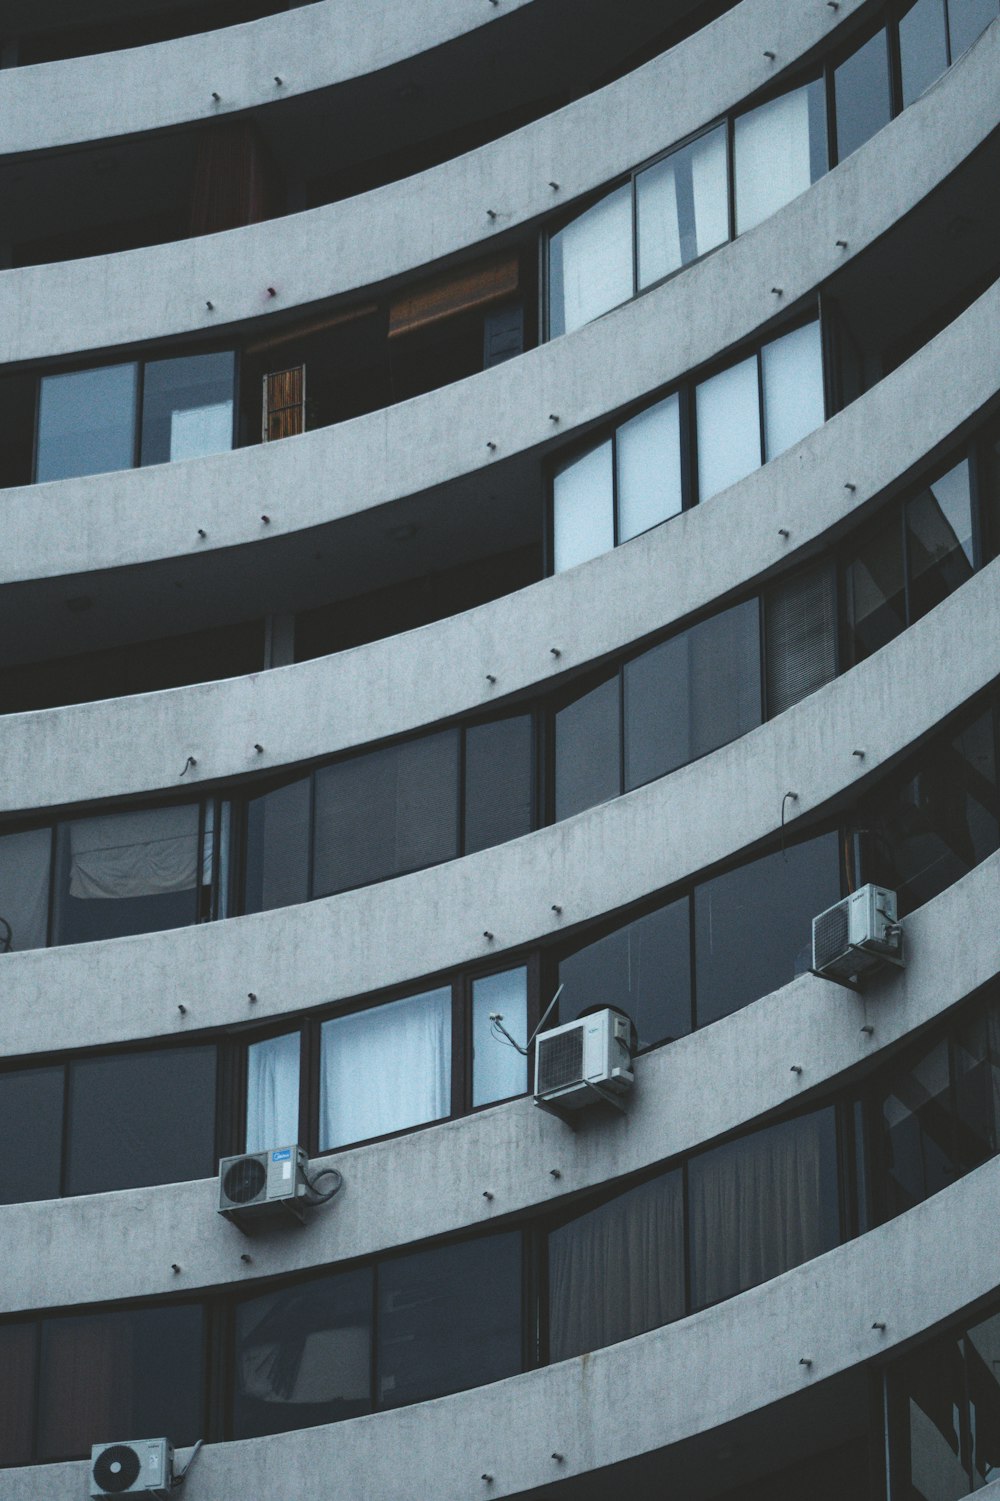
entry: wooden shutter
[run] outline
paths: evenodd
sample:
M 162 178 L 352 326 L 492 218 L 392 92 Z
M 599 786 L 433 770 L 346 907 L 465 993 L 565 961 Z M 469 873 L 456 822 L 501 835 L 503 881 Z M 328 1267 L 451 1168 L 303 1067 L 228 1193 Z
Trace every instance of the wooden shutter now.
M 517 255 L 508 255 L 451 272 L 423 283 L 399 298 L 390 305 L 388 334 L 390 339 L 415 332 L 448 318 L 489 305 L 516 294 L 519 283 L 519 264 Z
M 300 434 L 305 430 L 305 392 L 306 370 L 304 364 L 292 368 L 266 374 L 263 378 L 262 441 L 266 442 Z

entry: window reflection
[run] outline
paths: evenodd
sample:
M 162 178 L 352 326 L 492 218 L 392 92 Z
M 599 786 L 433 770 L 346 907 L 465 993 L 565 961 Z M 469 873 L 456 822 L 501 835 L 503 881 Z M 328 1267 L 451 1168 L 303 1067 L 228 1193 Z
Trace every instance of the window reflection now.
M 903 105 L 908 106 L 944 72 L 948 64 L 947 26 L 945 0 L 917 0 L 899 19 L 899 40 Z
M 834 84 L 837 125 L 837 146 L 838 160 L 842 161 L 888 123 L 892 115 L 889 73 L 888 36 L 883 28 L 848 57 L 834 71 Z
M 138 366 L 133 363 L 42 377 L 40 384 L 36 467 L 36 478 L 39 482 L 131 468 L 134 460 Z
M 617 675 L 567 704 L 554 714 L 555 756 L 555 818 L 560 820 L 618 795 L 621 789 L 620 746 L 620 683 Z
M 52 829 L 42 828 L 0 836 L 0 954 L 45 946 L 47 940 Z
M 564 987 L 559 1003 L 558 1021 L 572 1021 L 589 1008 L 611 1006 L 625 1012 L 635 1025 L 641 1049 L 685 1035 L 691 1028 L 690 900 L 685 896 L 618 928 L 559 961 L 559 983 Z
M 607 195 L 551 237 L 549 243 L 549 337 L 554 337 L 570 332 L 631 297 L 633 292 L 632 237 L 632 185 L 627 183 Z
M 728 184 L 726 128 L 721 125 L 689 145 L 674 152 L 636 176 L 636 194 L 639 288 L 644 288 L 708 252 L 728 238 Z
M 231 351 L 147 362 L 144 369 L 141 464 L 147 465 L 204 456 L 229 450 L 233 445 L 235 354 Z
M 974 570 L 972 502 L 968 461 L 963 461 L 908 502 L 906 508 L 908 565 L 910 578 L 910 622 L 917 620 L 966 581 Z
M 478 978 L 472 983 L 472 1016 L 473 1084 L 472 1103 L 475 1108 L 526 1092 L 528 1067 L 527 1058 L 496 1034 L 490 1022 L 490 1014 L 499 1013 L 507 1030 L 523 1045 L 528 1040 L 527 969 L 522 967 Z

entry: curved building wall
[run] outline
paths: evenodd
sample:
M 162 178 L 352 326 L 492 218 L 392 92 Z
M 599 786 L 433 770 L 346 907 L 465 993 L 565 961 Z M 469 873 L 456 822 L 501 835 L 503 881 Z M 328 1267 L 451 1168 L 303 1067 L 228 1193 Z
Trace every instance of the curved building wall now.
M 855 1501 L 910 1501 L 924 1456 L 923 1501 L 955 1501 L 1000 1469 L 998 1241 L 984 1230 L 1000 1170 L 1000 958 L 994 916 L 1000 878 L 1000 448 L 996 435 L 1000 284 L 993 276 L 898 324 L 907 334 L 862 391 L 827 393 L 825 424 L 715 498 L 581 564 L 447 619 L 329 656 L 223 681 L 0 718 L 0 833 L 135 808 L 150 796 L 242 798 L 260 777 L 494 710 L 559 703 L 627 651 L 811 566 L 832 565 L 848 533 L 875 539 L 856 568 L 839 572 L 840 610 L 897 621 L 854 667 L 844 639 L 815 691 L 678 769 L 534 831 L 388 880 L 233 918 L 221 900 L 186 927 L 15 952 L 0 926 L 0 1131 L 17 1140 L 8 1084 L 165 1046 L 217 1047 L 219 1152 L 247 1140 L 248 1039 L 280 1038 L 293 1025 L 315 1050 L 324 1025 L 429 985 L 452 986 L 453 1056 L 471 1071 L 475 979 L 521 965 L 528 1031 L 540 1020 L 564 956 L 642 914 L 765 856 L 780 861 L 807 836 L 837 837 L 842 892 L 887 861 L 893 838 L 931 872 L 901 918 L 905 961 L 853 990 L 803 972 L 714 1019 L 692 1007 L 685 1034 L 644 1044 L 622 1115 L 587 1110 L 575 1129 L 534 1105 L 530 1062 L 512 1096 L 483 1109 L 476 1098 L 398 1135 L 358 1131 L 312 1165 L 343 1173 L 342 1192 L 297 1226 L 245 1234 L 216 1216 L 218 1186 L 201 1168 L 166 1184 L 37 1198 L 0 1171 L 0 1232 L 6 1270 L 0 1309 L 0 1501 L 53 1501 L 88 1490 L 88 1443 L 143 1438 L 115 1427 L 129 1409 L 91 1344 L 94 1408 L 49 1419 L 39 1406 L 63 1360 L 96 1319 L 196 1306 L 203 1321 L 201 1426 L 208 1439 L 184 1485 L 190 1501 L 260 1494 L 400 1498 L 656 1496 L 671 1475 L 680 1501 L 782 1501 L 796 1493 L 782 1461 L 851 1442 Z M 886 244 L 935 264 L 920 235 L 945 191 L 956 258 L 984 227 L 962 171 L 998 133 L 1000 31 L 985 0 L 919 0 L 892 24 L 950 25 L 946 73 L 836 168 L 755 228 L 606 316 L 476 377 L 279 445 L 4 491 L 0 589 L 9 599 L 115 569 L 138 589 L 156 560 L 267 551 L 267 538 L 322 529 L 333 543 L 358 518 L 495 471 L 511 494 L 628 408 L 820 304 L 828 381 L 850 368 L 851 324 L 838 304 L 848 269 L 870 302 L 899 300 Z M 402 285 L 407 274 L 560 222 L 551 218 L 765 89 L 821 69 L 834 91 L 882 8 L 743 0 L 660 56 L 471 153 L 340 203 L 197 240 L 0 273 L 0 360 L 8 366 L 121 350 L 154 354 L 186 334 L 273 332 L 273 313 Z M 352 91 L 372 108 L 385 81 L 531 23 L 546 0 L 378 9 L 322 0 L 250 24 L 133 51 L 0 73 L 0 158 L 116 138 L 135 143 L 202 117 Z M 548 1339 L 552 1235 L 695 1162 L 822 1116 L 835 1134 L 836 1231 L 744 1279 L 722 1302 L 693 1293 L 689 1250 L 676 1311 L 563 1360 Z M 437 1369 L 431 1311 L 426 1382 L 414 1399 L 371 1376 L 360 1405 L 268 1437 L 234 1438 L 235 1333 L 255 1299 L 331 1278 L 371 1278 L 374 1313 L 345 1316 L 351 1333 L 383 1328 L 394 1268 L 501 1242 L 518 1247 L 517 1355 L 483 1385 Z M 897 1140 L 879 1124 L 918 1110 L 920 1090 L 949 1105 L 928 1129 L 960 1165 L 888 1204 Z M 963 1361 L 958 1398 L 920 1409 L 919 1361 L 952 1336 Z M 975 440 L 977 493 L 966 524 L 941 471 Z M 909 595 L 951 559 L 963 568 L 926 613 Z M 297 1359 L 330 1347 L 306 1296 Z M 891 506 L 903 536 L 903 573 L 876 539 Z M 798 662 L 817 649 L 806 613 L 784 625 Z M 926 476 L 937 507 L 921 532 L 906 508 Z M 610 1255 L 596 1285 L 639 1276 L 623 1257 Z M 69 1108 L 59 1151 L 83 1138 L 81 1101 Z M 933 839 L 950 819 L 952 863 Z

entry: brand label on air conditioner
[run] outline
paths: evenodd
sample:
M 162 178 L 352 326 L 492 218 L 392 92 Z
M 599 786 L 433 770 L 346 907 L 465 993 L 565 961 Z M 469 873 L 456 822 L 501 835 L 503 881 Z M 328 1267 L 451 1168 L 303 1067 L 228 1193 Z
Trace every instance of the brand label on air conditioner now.
M 291 1149 L 284 1149 L 272 1152 L 272 1162 L 281 1162 L 290 1161 L 291 1155 Z

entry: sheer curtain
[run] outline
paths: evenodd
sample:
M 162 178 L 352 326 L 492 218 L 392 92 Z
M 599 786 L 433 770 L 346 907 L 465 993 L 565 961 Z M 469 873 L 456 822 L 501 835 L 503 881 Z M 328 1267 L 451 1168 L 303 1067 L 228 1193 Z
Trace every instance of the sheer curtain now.
M 600 200 L 551 238 L 549 266 L 550 338 L 570 332 L 631 297 L 633 292 L 632 248 L 632 187 L 627 183 Z
M 39 1408 L 40 1420 L 38 1457 L 42 1462 L 87 1454 L 93 1443 L 108 1441 L 131 1433 L 132 1393 L 135 1376 L 131 1317 L 126 1313 L 48 1319 L 43 1325 L 42 1372 Z
M 696 1308 L 719 1302 L 818 1255 L 835 1243 L 837 1191 L 833 1110 L 825 1110 L 765 1129 L 696 1157 L 689 1163 L 689 1200 L 692 1289 Z
M 279 1145 L 296 1142 L 299 1137 L 299 1093 L 300 1035 L 298 1031 L 250 1045 L 247 1051 L 247 1081 L 246 1152 L 258 1152 Z
M 810 186 L 812 179 L 810 137 L 809 94 L 807 85 L 760 106 L 738 117 L 735 123 L 735 178 L 737 233 L 742 234 L 767 218 Z
M 442 1118 L 451 1112 L 451 990 L 447 987 L 326 1021 L 321 1028 L 320 1151 Z
M 191 890 L 199 881 L 198 840 L 199 809 L 196 803 L 144 811 L 123 813 L 75 821 L 69 825 L 70 857 L 69 895 L 85 899 L 113 899 L 148 896 Z
M 12 951 L 44 946 L 46 942 L 49 892 L 49 876 L 52 836 L 50 827 L 16 833 L 0 839 L 0 955 L 8 943 Z
M 551 1360 L 557 1361 L 631 1337 L 684 1315 L 684 1242 L 682 1173 L 677 1169 L 629 1191 L 553 1232 L 549 1238 L 549 1335 Z

